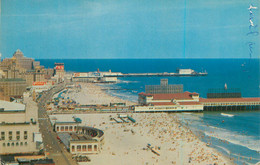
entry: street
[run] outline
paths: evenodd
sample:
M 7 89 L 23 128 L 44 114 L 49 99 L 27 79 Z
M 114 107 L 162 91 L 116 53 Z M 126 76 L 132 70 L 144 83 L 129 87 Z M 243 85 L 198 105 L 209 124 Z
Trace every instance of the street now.
M 64 145 L 60 143 L 57 139 L 57 135 L 53 130 L 50 120 L 48 117 L 45 107 L 45 104 L 49 101 L 51 101 L 53 94 L 63 89 L 64 85 L 64 83 L 60 84 L 46 92 L 43 93 L 41 98 L 39 99 L 38 106 L 38 114 L 40 131 L 42 134 L 45 151 L 50 154 L 46 157 L 52 158 L 55 162 L 56 164 L 61 165 L 59 164 L 66 165 L 64 164 L 71 165 L 77 165 L 76 161 L 72 159 L 72 155 L 67 151 Z

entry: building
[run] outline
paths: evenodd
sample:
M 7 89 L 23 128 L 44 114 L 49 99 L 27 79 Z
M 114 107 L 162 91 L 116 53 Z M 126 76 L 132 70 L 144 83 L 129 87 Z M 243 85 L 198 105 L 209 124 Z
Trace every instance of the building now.
M 199 94 L 197 93 L 183 92 L 185 93 L 160 94 L 139 93 L 139 100 L 138 98 L 139 105 L 135 106 L 134 107 L 135 112 L 157 112 L 178 111 L 203 111 L 203 106 L 204 105 L 199 102 Z
M 0 79 L 0 94 L 1 92 L 3 96 L 13 97 L 17 97 L 22 96 L 25 91 L 26 91 L 26 87 L 28 86 L 26 82 L 26 80 L 19 78 L 11 78 L 9 79 Z
M 0 155 L 17 154 L 34 153 L 38 153 L 41 148 L 41 142 L 37 136 L 39 136 L 38 113 L 37 106 L 35 102 L 34 103 L 30 97 L 23 101 L 27 104 L 22 104 L 9 102 L 0 100 L 0 140 Z
M 260 110 L 260 98 L 258 97 L 254 98 L 211 98 L 203 99 L 205 98 L 200 98 L 200 103 L 202 103 L 205 111 L 213 111 L 218 110 L 222 111 L 231 110 Z
M 31 88 L 31 91 L 36 91 L 34 92 L 38 93 L 49 90 L 51 87 L 51 85 L 50 85 L 45 82 L 34 82 Z
M 183 85 L 169 85 L 168 83 L 168 79 L 161 79 L 161 84 L 159 85 L 146 85 L 145 88 L 145 92 L 139 93 L 138 101 L 139 105 L 133 107 L 136 112 L 161 112 L 166 111 L 164 112 L 171 111 L 201 111 L 203 110 L 203 106 L 199 101 L 199 93 L 183 92 Z
M 45 160 L 45 157 L 41 155 L 37 156 L 33 155 L 26 156 L 6 155 L 2 155 L 4 156 L 0 156 L 0 159 L 1 165 L 55 165 L 55 164 L 53 160 L 54 159 L 50 159 L 46 158 Z
M 84 126 L 81 126 L 82 122 L 80 118 L 74 117 L 73 120 L 69 121 L 57 121 L 57 119 L 51 119 L 53 120 L 54 129 L 58 134 L 58 138 L 66 147 L 69 152 L 75 155 L 96 154 L 100 153 L 104 142 L 104 133 L 103 131 L 96 128 Z
M 67 122 L 61 121 L 56 121 L 54 125 L 54 128 L 55 132 L 76 132 L 77 130 L 77 125 L 78 127 L 81 122 L 82 122 L 80 118 L 75 118 L 77 117 L 73 118 L 73 121 L 65 121 Z
M 85 82 L 102 83 L 113 83 L 117 82 L 117 76 L 119 76 L 123 74 L 119 72 L 113 72 L 110 70 L 107 72 L 102 72 L 98 70 L 94 72 L 82 72 L 74 73 L 72 77 L 72 81 L 79 82 Z
M 58 81 L 56 82 L 63 82 L 64 80 L 65 73 L 64 68 L 64 63 L 55 63 L 54 72 L 54 76 L 56 77 Z
M 155 94 L 162 93 L 182 93 L 183 91 L 183 86 L 182 84 L 178 85 L 168 85 L 168 79 L 161 79 L 161 84 L 159 85 L 146 85 L 145 88 L 145 93 Z
M 29 70 L 33 69 L 33 64 L 34 60 L 31 58 L 24 57 L 23 52 L 22 54 L 21 50 L 17 49 L 15 53 L 14 52 L 13 56 L 16 60 L 18 66 L 27 70 Z

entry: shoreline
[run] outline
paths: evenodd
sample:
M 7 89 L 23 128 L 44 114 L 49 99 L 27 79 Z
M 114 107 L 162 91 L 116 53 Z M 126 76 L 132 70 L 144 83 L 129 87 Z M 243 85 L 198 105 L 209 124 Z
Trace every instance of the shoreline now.
M 105 140 L 106 142 L 104 146 L 106 149 L 106 145 L 113 144 L 108 149 L 116 147 L 112 153 L 105 149 L 101 151 L 101 153 L 97 155 L 91 155 L 90 158 L 93 159 L 94 164 L 103 164 L 101 160 L 113 161 L 107 156 L 112 154 L 113 157 L 118 154 L 122 156 L 124 157 L 129 154 L 121 155 L 124 152 L 121 146 L 112 146 L 117 143 L 112 135 L 120 135 L 115 138 L 122 140 L 123 136 L 127 142 L 132 141 L 132 144 L 136 144 L 143 143 L 142 147 L 138 145 L 139 149 L 146 146 L 143 141 L 149 139 L 151 133 L 155 135 L 150 141 L 155 142 L 152 144 L 158 144 L 163 146 L 162 148 L 166 148 L 172 145 L 172 147 L 167 149 L 167 151 L 162 149 L 160 152 L 165 152 L 166 158 L 158 158 L 155 160 L 153 156 L 148 159 L 149 164 L 153 162 L 154 163 L 163 162 L 169 164 L 177 164 L 185 162 L 194 164 L 206 164 L 210 163 L 225 164 L 235 164 L 228 157 L 217 150 L 217 149 L 209 147 L 198 137 L 192 132 L 190 128 L 180 122 L 179 117 L 174 114 L 171 116 L 167 113 L 129 113 L 139 120 L 138 124 L 116 124 L 112 123 L 109 121 L 104 122 L 105 117 L 117 115 L 114 113 L 108 113 L 92 114 L 88 113 L 89 116 L 95 116 L 95 121 L 88 125 L 93 127 L 105 125 L 103 129 L 105 133 Z M 128 105 L 134 105 L 136 103 L 113 96 L 110 95 L 101 89 L 103 88 L 97 84 L 85 83 L 78 83 L 82 87 L 81 91 L 73 95 L 68 95 L 73 99 L 82 103 L 96 104 L 101 103 L 99 104 L 113 102 L 124 102 Z M 124 136 L 126 127 L 130 127 L 132 132 L 133 127 L 138 127 L 137 131 L 133 132 L 139 132 L 139 137 L 132 140 Z M 136 148 L 135 149 L 132 157 L 140 159 L 140 163 L 144 164 L 146 162 L 138 157 L 138 153 L 143 151 Z M 155 130 L 163 129 L 156 124 L 150 124 L 153 122 L 158 123 L 159 120 L 159 125 L 164 125 L 165 130 L 157 132 Z M 174 157 L 174 161 L 167 162 L 171 157 Z M 87 114 L 75 114 L 81 117 Z M 132 149 L 124 146 L 127 151 Z M 120 148 L 122 153 L 116 153 Z M 165 135 L 160 135 L 163 131 Z M 168 152 L 172 152 L 170 156 Z M 115 124 L 118 128 L 115 129 Z M 168 142 L 168 145 L 163 145 Z M 90 122 L 90 119 L 86 120 Z M 143 128 L 144 124 L 146 128 Z M 155 140 L 154 137 L 158 137 Z M 181 151 L 185 150 L 185 152 Z
M 81 88 L 81 91 L 73 94 L 74 93 L 69 93 L 64 95 L 67 97 L 70 97 L 71 99 L 76 100 L 77 103 L 84 105 L 102 105 L 106 104 L 108 105 L 111 103 L 125 103 L 127 107 L 128 106 L 129 106 L 137 104 L 137 103 L 130 101 L 121 99 L 121 98 L 114 96 L 112 96 L 103 91 L 101 86 L 96 85 L 98 84 L 88 83 L 84 83 L 80 82 L 75 84 L 80 84 Z

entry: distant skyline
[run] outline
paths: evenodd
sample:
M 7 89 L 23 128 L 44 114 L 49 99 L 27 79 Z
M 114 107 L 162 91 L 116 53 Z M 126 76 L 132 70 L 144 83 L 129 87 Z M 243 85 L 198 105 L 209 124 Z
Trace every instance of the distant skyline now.
M 232 0 L 228 1 L 220 0 L 212 0 L 208 1 L 202 0 L 167 0 L 163 1 L 155 0 L 102 0 L 98 1 L 90 0 L 9 0 L 1 0 L 0 53 L 2 54 L 2 58 L 11 57 L 16 50 L 20 49 L 26 57 L 31 57 L 37 59 L 104 59 L 128 59 L 132 58 L 137 59 L 182 58 L 250 58 L 249 42 L 254 42 L 251 55 L 252 58 L 259 58 L 260 52 L 259 43 L 259 36 L 248 36 L 249 23 L 249 12 L 248 8 L 250 4 L 258 7 L 258 9 L 253 11 L 254 16 L 253 20 L 255 25 L 259 25 L 259 5 L 259 1 L 255 0 Z

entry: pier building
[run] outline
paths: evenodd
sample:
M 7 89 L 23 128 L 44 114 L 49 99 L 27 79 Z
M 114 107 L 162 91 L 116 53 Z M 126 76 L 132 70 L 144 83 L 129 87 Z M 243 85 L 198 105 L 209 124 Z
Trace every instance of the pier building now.
M 134 107 L 135 112 L 152 112 L 173 111 L 203 111 L 203 106 L 199 101 L 199 94 L 197 93 L 184 92 L 184 93 L 164 94 L 153 94 L 139 93 L 139 100 L 138 98 L 139 105 Z
M 203 99 L 205 98 L 200 98 L 200 103 L 203 104 L 205 112 L 206 111 L 218 111 L 237 110 L 260 110 L 260 98 L 256 97 L 257 98 L 211 98 Z
M 160 112 L 164 111 L 165 112 L 174 111 L 178 112 L 179 111 L 215 111 L 238 110 L 260 110 L 260 97 L 250 98 L 245 98 L 241 97 L 241 93 L 239 89 L 228 89 L 225 83 L 225 88 L 221 89 L 210 89 L 208 95 L 207 93 L 208 98 L 200 98 L 198 93 L 185 92 L 181 92 L 184 86 L 179 86 L 179 88 L 169 87 L 168 83 L 165 79 L 161 79 L 161 86 L 152 86 L 148 88 L 145 93 L 139 93 L 138 101 L 139 105 L 134 106 L 134 112 Z

